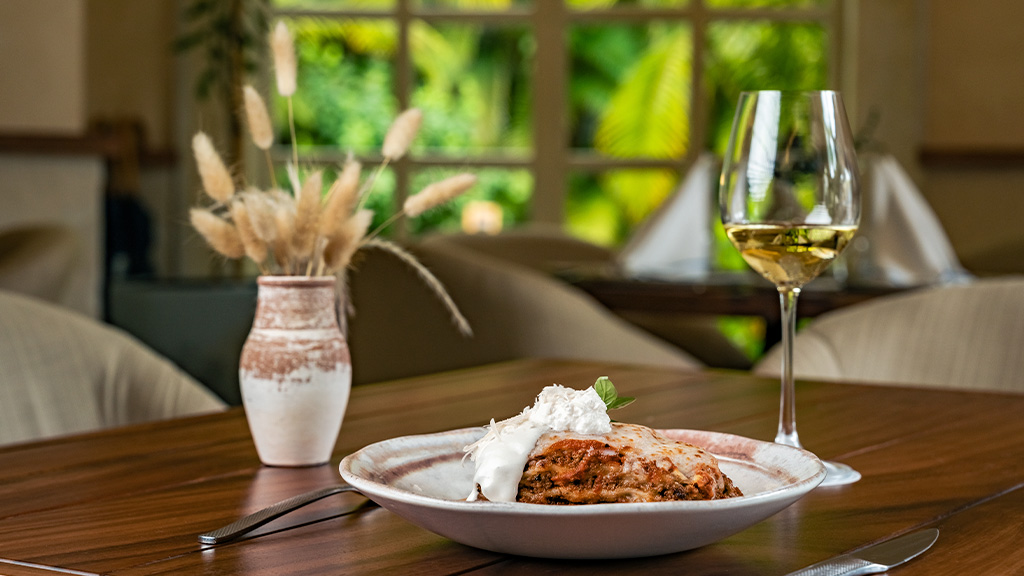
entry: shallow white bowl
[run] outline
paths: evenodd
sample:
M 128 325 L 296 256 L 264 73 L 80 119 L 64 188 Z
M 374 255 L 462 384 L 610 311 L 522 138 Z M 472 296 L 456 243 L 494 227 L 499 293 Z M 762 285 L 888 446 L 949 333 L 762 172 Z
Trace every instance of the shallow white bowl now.
M 472 490 L 473 464 L 464 458 L 463 447 L 479 439 L 486 432 L 482 427 L 425 435 L 400 437 L 373 444 L 343 459 L 339 467 L 342 478 L 378 504 L 414 524 L 458 542 L 491 551 L 535 557 L 584 559 L 641 557 L 677 552 L 713 543 L 745 529 L 789 506 L 823 481 L 826 472 L 820 461 L 808 451 L 729 434 L 689 430 L 660 430 L 665 436 L 703 447 L 719 459 L 721 469 L 742 491 L 745 496 L 725 500 L 555 506 L 538 504 L 464 501 Z

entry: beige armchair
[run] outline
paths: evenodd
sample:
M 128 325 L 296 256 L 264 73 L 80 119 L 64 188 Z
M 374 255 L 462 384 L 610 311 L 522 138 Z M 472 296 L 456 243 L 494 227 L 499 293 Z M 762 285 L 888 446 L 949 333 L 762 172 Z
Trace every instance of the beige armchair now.
M 76 312 L 21 295 L 0 291 L 0 444 L 4 444 L 190 414 L 220 410 L 225 406 L 217 397 L 175 367 L 124 333 Z
M 61 225 L 33 225 L 0 230 L 0 289 L 36 297 L 45 301 L 60 304 L 73 302 L 84 286 L 74 281 L 74 271 L 83 252 L 78 233 L 70 227 Z
M 926 289 L 878 299 L 821 316 L 797 334 L 794 344 L 794 373 L 798 378 L 951 387 L 980 390 L 1024 391 L 1024 277 L 1003 277 Z M 782 346 L 776 346 L 753 369 L 760 375 L 779 375 Z
M 573 288 L 527 267 L 489 257 L 445 241 L 430 238 L 416 245 L 415 251 L 425 265 L 439 278 L 469 321 L 475 333 L 469 339 L 459 334 L 441 304 L 406 265 L 378 250 L 367 250 L 350 276 L 352 300 L 355 312 L 349 323 L 349 343 L 353 357 L 354 381 L 358 384 L 518 358 L 549 357 L 609 360 L 613 362 L 649 364 L 695 370 L 702 365 L 686 353 L 623 321 Z
M 432 236 L 427 241 L 434 245 L 451 244 L 468 249 L 483 255 L 519 265 L 547 274 L 561 270 L 615 268 L 617 253 L 613 250 L 570 236 L 557 227 L 534 224 L 526 227 L 509 230 L 496 235 L 474 234 L 449 234 Z M 721 332 L 716 317 L 708 315 L 679 315 L 640 311 L 618 311 L 616 315 L 647 333 L 684 351 L 704 364 L 717 367 L 748 370 L 751 366 L 752 360 Z

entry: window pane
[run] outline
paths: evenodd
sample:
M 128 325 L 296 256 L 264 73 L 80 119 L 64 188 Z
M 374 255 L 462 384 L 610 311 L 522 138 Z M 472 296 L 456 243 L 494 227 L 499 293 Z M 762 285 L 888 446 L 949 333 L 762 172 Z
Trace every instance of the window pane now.
M 434 8 L 440 8 L 470 11 L 491 11 L 498 12 L 513 8 L 530 7 L 534 0 L 414 0 L 414 6 L 427 9 Z
M 533 190 L 533 177 L 527 169 L 513 169 L 484 168 L 471 170 L 478 178 L 478 183 L 467 193 L 442 206 L 430 210 L 409 222 L 409 229 L 414 235 L 433 231 L 452 233 L 461 231 L 476 232 L 494 232 L 526 222 L 529 216 L 528 209 Z M 413 175 L 412 189 L 414 193 L 433 183 L 462 171 L 458 169 L 427 169 Z M 497 228 L 493 227 L 496 220 L 499 224 Z
M 717 22 L 709 26 L 706 73 L 708 93 L 710 97 L 708 147 L 720 155 L 725 151 L 733 117 L 740 92 L 747 90 L 778 89 L 826 89 L 828 80 L 827 67 L 828 42 L 824 29 L 818 24 L 753 22 Z
M 792 8 L 827 7 L 832 0 L 705 0 L 707 6 L 714 8 L 758 8 L 762 7 L 781 8 Z
M 571 234 L 598 244 L 617 247 L 625 241 L 637 225 L 649 215 L 668 197 L 678 184 L 680 176 L 672 169 L 622 169 L 598 173 L 575 173 L 570 175 L 569 190 L 566 207 L 566 226 Z
M 412 104 L 424 111 L 423 129 L 413 150 L 419 153 L 461 155 L 528 155 L 532 149 L 531 72 L 534 45 L 532 33 L 520 27 L 493 27 L 456 23 L 430 23 L 416 20 L 411 29 L 410 44 L 416 75 Z
M 334 20 L 300 18 L 289 22 L 295 38 L 298 61 L 298 87 L 293 99 L 296 139 L 300 147 L 323 146 L 361 154 L 372 154 L 378 151 L 391 122 L 398 112 L 393 92 L 394 69 L 391 61 L 395 46 L 395 25 L 389 21 L 345 18 Z M 290 142 L 287 100 L 278 96 L 274 100 L 275 124 L 279 142 Z
M 356 11 L 361 10 L 369 10 L 394 9 L 397 0 L 273 0 L 273 5 L 279 9 L 323 9 L 352 10 Z
M 615 7 L 640 7 L 655 8 L 682 7 L 689 4 L 689 0 L 565 0 L 566 5 L 571 9 L 580 11 L 605 9 Z
M 679 158 L 688 150 L 691 71 L 691 30 L 688 24 L 653 22 L 646 24 L 627 26 L 574 26 L 570 33 L 571 66 L 570 79 L 570 135 L 572 147 L 614 157 Z

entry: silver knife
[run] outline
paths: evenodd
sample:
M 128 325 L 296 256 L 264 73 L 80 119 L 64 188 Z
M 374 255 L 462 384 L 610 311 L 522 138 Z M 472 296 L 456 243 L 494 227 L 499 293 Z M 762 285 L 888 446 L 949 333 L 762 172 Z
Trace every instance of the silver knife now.
M 881 573 L 915 558 L 930 548 L 938 538 L 939 531 L 933 528 L 919 531 L 861 549 L 851 553 L 838 556 L 791 573 L 786 576 L 851 576 Z

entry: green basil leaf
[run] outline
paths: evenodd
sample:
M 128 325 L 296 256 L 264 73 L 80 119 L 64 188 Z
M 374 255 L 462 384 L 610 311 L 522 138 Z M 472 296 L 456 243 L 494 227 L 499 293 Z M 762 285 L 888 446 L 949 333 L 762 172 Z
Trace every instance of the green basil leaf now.
M 619 397 L 616 389 L 612 382 L 606 376 L 598 378 L 593 387 L 605 404 L 607 410 L 612 410 L 624 407 L 635 401 L 634 397 Z
M 617 392 L 612 382 L 606 377 L 599 377 L 593 386 L 601 399 L 606 405 L 606 407 L 616 400 L 617 396 Z
M 610 404 L 606 404 L 608 410 L 613 410 L 625 407 L 632 403 L 637 399 L 634 397 L 618 397 Z

